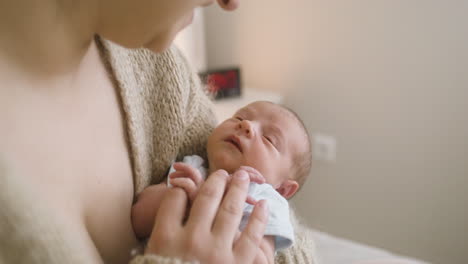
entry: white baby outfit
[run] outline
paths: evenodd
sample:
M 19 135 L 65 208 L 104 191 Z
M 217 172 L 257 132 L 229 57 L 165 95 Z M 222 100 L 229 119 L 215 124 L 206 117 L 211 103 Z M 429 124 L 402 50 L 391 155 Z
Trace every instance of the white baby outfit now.
M 291 224 L 289 214 L 289 205 L 286 199 L 279 194 L 270 184 L 264 184 L 250 183 L 248 194 L 249 195 L 256 200 L 260 200 L 264 199 L 267 200 L 269 211 L 269 217 L 264 236 L 265 235 L 275 236 L 275 251 L 288 248 L 294 243 L 294 231 Z M 182 162 L 190 165 L 200 171 L 203 178 L 206 178 L 206 169 L 203 165 L 204 161 L 200 156 L 193 155 L 191 156 L 185 156 Z M 245 203 L 244 212 L 240 225 L 240 230 L 243 230 L 247 224 L 248 220 L 253 209 L 253 205 Z M 173 167 L 171 166 L 169 174 L 175 171 Z M 167 186 L 170 186 L 169 181 Z

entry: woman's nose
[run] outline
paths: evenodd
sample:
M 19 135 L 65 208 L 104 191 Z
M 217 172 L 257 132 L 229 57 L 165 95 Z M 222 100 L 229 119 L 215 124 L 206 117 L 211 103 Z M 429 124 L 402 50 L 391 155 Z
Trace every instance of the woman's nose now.
M 252 122 L 247 120 L 242 120 L 239 124 L 239 128 L 243 134 L 245 134 L 246 137 L 250 138 L 254 136 L 254 131 Z

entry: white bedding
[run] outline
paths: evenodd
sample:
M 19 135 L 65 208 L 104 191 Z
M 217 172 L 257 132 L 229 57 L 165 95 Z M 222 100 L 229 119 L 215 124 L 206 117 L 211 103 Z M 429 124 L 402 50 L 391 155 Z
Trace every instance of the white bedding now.
M 340 238 L 318 231 L 314 231 L 313 234 L 317 248 L 317 252 L 321 264 L 430 264 L 423 261 L 396 255 L 385 250 L 372 247 L 352 241 Z

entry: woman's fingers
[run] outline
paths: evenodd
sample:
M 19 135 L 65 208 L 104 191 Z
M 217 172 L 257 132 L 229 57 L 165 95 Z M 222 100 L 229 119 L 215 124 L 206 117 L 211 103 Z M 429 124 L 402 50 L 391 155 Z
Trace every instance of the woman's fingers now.
M 208 179 L 199 189 L 191 210 L 189 217 L 184 226 L 182 222 L 184 218 L 187 201 L 186 192 L 180 188 L 172 188 L 168 190 L 160 206 L 153 230 L 145 253 L 152 253 L 164 256 L 182 256 L 186 260 L 197 260 L 201 263 L 253 263 L 255 257 L 258 253 L 266 224 L 267 216 L 265 212 L 265 200 L 256 204 L 246 227 L 243 232 L 239 233 L 238 229 L 248 191 L 249 177 L 246 171 L 240 170 L 235 173 L 228 185 L 229 176 L 226 171 L 220 170 L 212 174 Z M 171 180 L 191 180 L 188 178 L 177 178 Z M 199 242 L 201 237 L 203 241 Z
M 226 186 L 228 178 L 229 177 L 227 172 L 223 170 L 218 170 L 211 174 L 202 186 L 201 186 L 193 203 L 187 223 L 187 227 L 190 229 L 194 228 L 199 229 L 201 228 L 200 232 L 208 231 L 210 230 L 214 219 L 217 212 L 223 196 Z
M 219 208 L 213 227 L 213 234 L 224 242 L 229 244 L 233 241 L 242 217 L 244 207 L 247 196 L 247 192 L 249 183 L 249 175 L 243 170 L 237 170 L 232 176 L 230 184 L 224 199 Z
M 156 217 L 155 222 L 150 238 L 148 244 L 149 251 L 155 251 L 150 248 L 150 246 L 157 246 L 161 243 L 165 243 L 173 240 L 173 236 L 182 228 L 183 221 L 185 214 L 187 203 L 187 196 L 184 190 L 177 188 L 172 188 L 167 190 L 162 200 Z M 155 252 L 158 253 L 164 253 L 162 252 Z
M 246 227 L 242 232 L 239 238 L 235 243 L 234 250 L 234 255 L 238 258 L 236 263 L 252 263 L 257 253 L 258 253 L 260 244 L 264 235 L 264 231 L 267 223 L 268 217 L 268 208 L 266 200 L 260 200 L 256 205 L 249 219 L 248 223 Z

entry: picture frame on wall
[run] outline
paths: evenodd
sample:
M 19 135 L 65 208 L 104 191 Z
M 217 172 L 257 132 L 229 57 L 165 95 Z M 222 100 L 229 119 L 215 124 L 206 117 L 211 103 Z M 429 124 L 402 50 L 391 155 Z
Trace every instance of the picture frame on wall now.
M 206 87 L 207 91 L 212 95 L 215 100 L 234 97 L 239 97 L 241 94 L 241 84 L 240 69 L 237 67 L 228 68 L 208 71 L 199 74 L 202 82 Z

